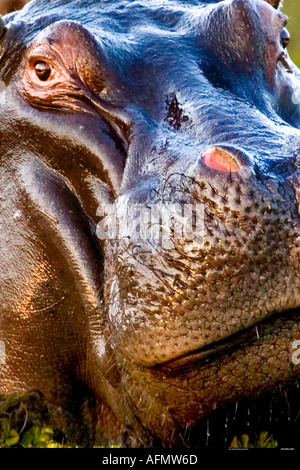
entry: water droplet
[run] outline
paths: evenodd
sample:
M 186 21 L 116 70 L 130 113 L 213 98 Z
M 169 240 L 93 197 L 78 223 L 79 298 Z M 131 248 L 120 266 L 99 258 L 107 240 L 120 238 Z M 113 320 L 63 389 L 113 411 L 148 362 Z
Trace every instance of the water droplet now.
M 300 103 L 300 95 L 299 91 L 295 91 L 292 95 L 291 99 L 294 104 L 299 105 Z
M 14 219 L 15 220 L 21 217 L 22 213 L 21 210 L 17 210 L 14 215 L 13 217 Z

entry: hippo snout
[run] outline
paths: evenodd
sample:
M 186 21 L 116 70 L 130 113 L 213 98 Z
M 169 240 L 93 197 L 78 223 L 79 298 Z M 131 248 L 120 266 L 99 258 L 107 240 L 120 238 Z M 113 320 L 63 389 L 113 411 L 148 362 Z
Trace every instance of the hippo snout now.
M 257 165 L 250 156 L 235 147 L 217 145 L 204 150 L 202 154 L 184 175 L 174 168 L 160 186 L 148 187 L 148 192 L 131 191 L 131 195 L 120 196 L 113 222 L 119 224 L 120 230 L 109 240 L 107 257 L 117 264 L 110 268 L 108 278 L 108 302 L 121 302 L 123 309 L 114 309 L 111 319 L 114 325 L 112 333 L 116 348 L 138 364 L 154 366 L 200 351 L 259 323 L 273 314 L 296 307 L 299 301 L 295 268 L 290 263 L 293 243 L 298 237 L 299 218 L 295 190 L 290 183 L 290 175 L 277 182 L 269 172 L 259 171 Z M 225 328 L 220 328 L 220 318 L 227 319 Z M 285 215 L 279 222 L 280 213 Z

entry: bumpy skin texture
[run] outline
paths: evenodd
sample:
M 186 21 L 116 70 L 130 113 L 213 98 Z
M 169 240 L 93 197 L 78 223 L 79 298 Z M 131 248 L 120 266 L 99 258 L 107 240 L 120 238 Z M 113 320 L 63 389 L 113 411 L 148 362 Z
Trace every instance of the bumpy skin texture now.
M 0 235 L 0 340 L 6 345 L 6 364 L 0 367 L 1 392 L 40 390 L 47 401 L 72 412 L 88 408 L 82 419 L 97 434 L 113 440 L 125 435 L 127 445 L 194 445 L 192 431 L 217 409 L 271 395 L 278 385 L 287 391 L 299 377 L 299 365 L 292 358 L 294 340 L 300 339 L 299 312 L 299 186 L 300 126 L 299 101 L 295 93 L 299 87 L 299 70 L 291 63 L 284 45 L 286 19 L 275 1 L 250 0 L 212 1 L 151 1 L 35 0 L 20 12 L 5 16 L 1 42 L 0 78 L 3 83 L 0 99 L 1 190 Z M 135 205 L 159 212 L 174 222 L 183 207 L 202 207 L 201 237 L 175 237 L 174 226 L 159 225 L 159 239 L 138 236 L 133 223 L 127 227 L 123 215 Z M 106 240 L 97 226 L 105 214 L 120 221 L 116 235 Z

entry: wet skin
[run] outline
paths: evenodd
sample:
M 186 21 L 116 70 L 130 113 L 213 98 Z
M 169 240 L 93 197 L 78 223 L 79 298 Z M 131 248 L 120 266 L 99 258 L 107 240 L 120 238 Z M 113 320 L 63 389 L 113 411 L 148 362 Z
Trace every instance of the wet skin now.
M 296 383 L 300 372 L 298 362 L 292 360 L 295 340 L 300 340 L 299 308 L 299 195 L 300 119 L 298 99 L 299 73 L 287 54 L 286 18 L 278 9 L 278 2 L 255 0 L 165 2 L 159 7 L 155 1 L 50 1 L 33 0 L 23 11 L 5 16 L 0 45 L 1 56 L 0 75 L 3 84 L 0 99 L 1 190 L 0 235 L 0 339 L 6 346 L 6 364 L 0 367 L 1 392 L 40 390 L 49 402 L 75 413 L 84 406 L 81 418 L 93 436 L 116 440 L 123 436 L 126 445 L 197 445 L 196 431 L 218 410 L 270 396 L 279 388 L 285 393 Z M 158 224 L 158 238 L 137 236 L 134 224 L 125 227 L 124 214 L 135 206 L 158 211 L 174 223 L 186 207 L 192 207 L 193 228 L 197 206 L 201 208 L 201 236 L 175 236 L 174 225 Z M 116 235 L 107 239 L 98 228 L 105 214 L 120 221 Z

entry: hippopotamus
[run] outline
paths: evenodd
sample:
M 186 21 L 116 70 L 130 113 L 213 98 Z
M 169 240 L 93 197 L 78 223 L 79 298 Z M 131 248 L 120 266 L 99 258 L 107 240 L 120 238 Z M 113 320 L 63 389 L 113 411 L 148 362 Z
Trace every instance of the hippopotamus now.
M 300 95 L 300 72 L 288 55 L 287 17 L 281 12 L 278 0 L 138 0 L 33 0 L 20 11 L 5 15 L 1 20 L 0 107 L 1 160 L 0 175 L 0 306 L 0 338 L 5 357 L 0 366 L 0 390 L 3 395 L 38 391 L 47 403 L 76 420 L 94 442 L 135 447 L 193 447 L 230 445 L 231 425 L 257 419 L 262 427 L 284 419 L 287 423 L 298 419 L 300 268 Z

